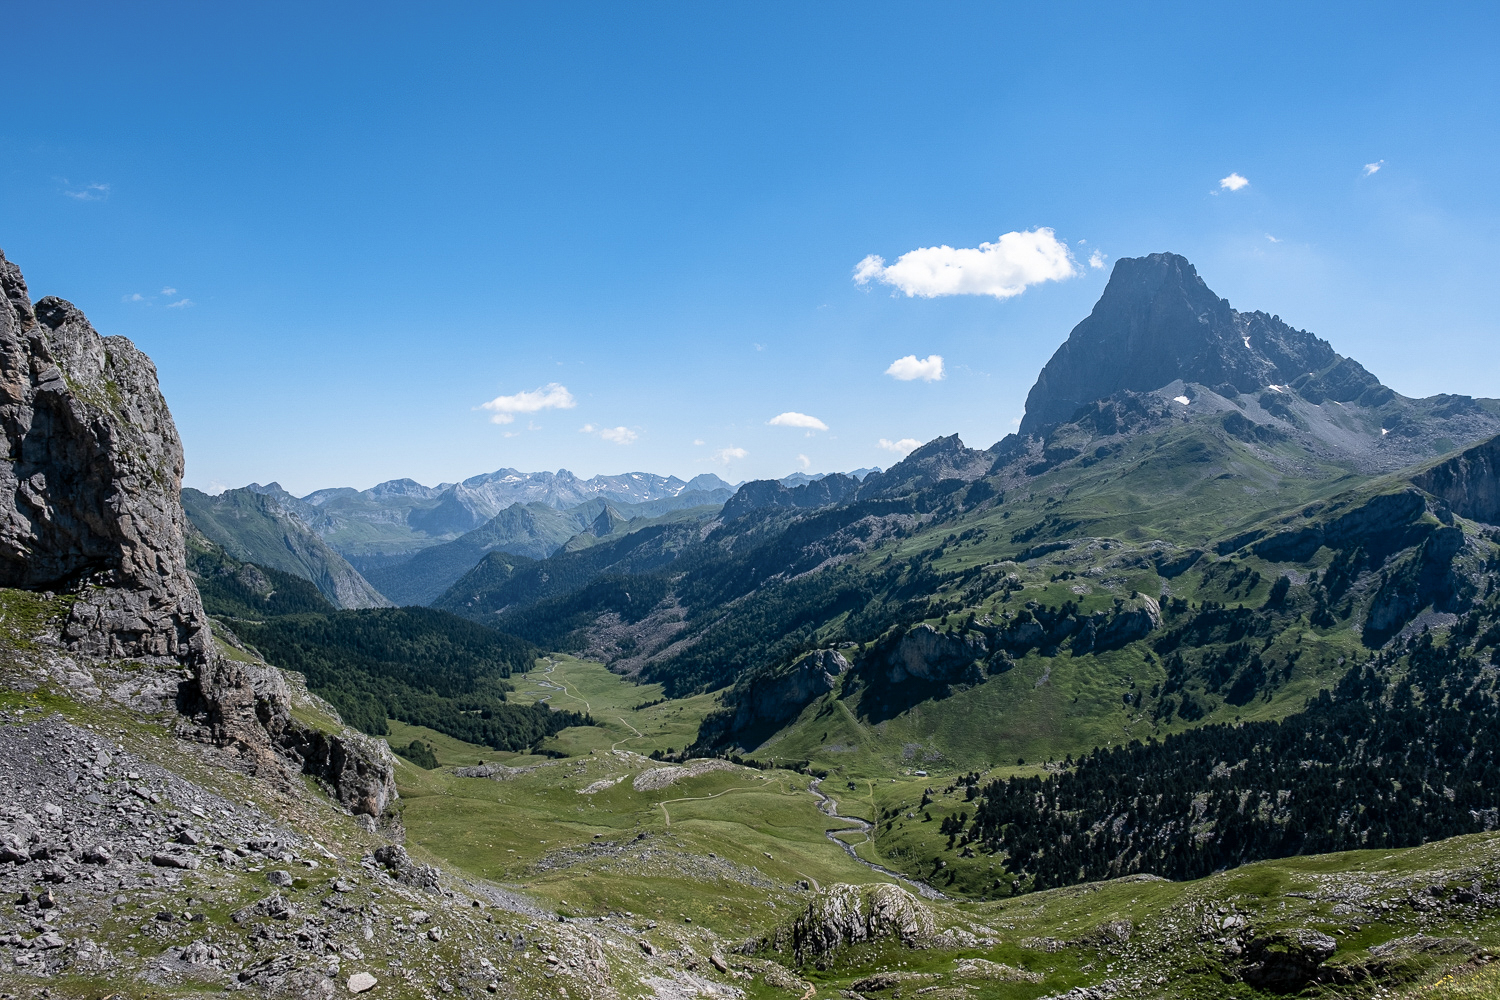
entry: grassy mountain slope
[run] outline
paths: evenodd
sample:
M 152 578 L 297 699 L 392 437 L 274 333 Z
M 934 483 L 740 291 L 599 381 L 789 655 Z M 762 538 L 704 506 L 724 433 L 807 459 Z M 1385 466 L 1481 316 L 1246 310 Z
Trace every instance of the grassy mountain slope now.
M 283 510 L 272 497 L 245 489 L 230 490 L 213 497 L 189 488 L 182 491 L 182 503 L 195 528 L 236 559 L 308 579 L 338 608 L 384 607 L 391 604 L 343 558 L 297 518 Z

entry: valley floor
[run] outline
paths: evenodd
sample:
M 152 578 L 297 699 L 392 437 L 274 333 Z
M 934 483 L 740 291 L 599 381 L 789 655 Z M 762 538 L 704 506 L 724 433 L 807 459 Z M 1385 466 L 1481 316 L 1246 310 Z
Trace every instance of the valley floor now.
M 940 811 L 962 804 L 938 775 L 843 778 L 701 760 L 673 765 L 644 754 L 681 747 L 711 703 L 667 702 L 589 662 L 554 655 L 517 680 L 515 697 L 581 704 L 601 725 L 563 731 L 536 755 L 504 754 L 396 723 L 391 742 L 430 744 L 441 766 L 428 771 L 402 759 L 397 770 L 409 857 L 329 804 L 319 791 L 296 777 L 246 773 L 245 762 L 180 737 L 169 701 L 171 673 L 80 662 L 42 647 L 6 653 L 0 709 L 0 750 L 9 765 L 0 887 L 12 904 L 0 918 L 0 994 L 31 996 L 177 998 L 236 992 L 251 996 L 347 996 L 352 975 L 374 976 L 373 996 L 870 998 L 1249 997 L 1300 989 L 1311 995 L 1464 998 L 1490 995 L 1497 980 L 1487 958 L 1500 944 L 1500 834 L 1479 834 L 1407 850 L 1282 859 L 1179 884 L 1145 876 L 986 901 L 976 880 L 933 878 L 943 897 L 922 899 L 886 889 L 901 917 L 891 934 L 825 951 L 808 943 L 846 927 L 833 901 L 900 884 L 847 854 L 827 833 L 846 829 L 863 858 L 900 868 L 902 854 L 819 809 L 825 793 L 843 816 L 862 818 L 933 783 Z

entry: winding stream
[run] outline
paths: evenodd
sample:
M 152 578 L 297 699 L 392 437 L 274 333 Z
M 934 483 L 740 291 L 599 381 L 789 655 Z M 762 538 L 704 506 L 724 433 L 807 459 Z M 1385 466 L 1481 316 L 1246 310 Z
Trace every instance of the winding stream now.
M 873 825 L 861 818 L 841 815 L 837 813 L 838 803 L 820 790 L 821 778 L 814 778 L 809 785 L 809 790 L 819 801 L 819 810 L 832 819 L 853 824 L 854 828 L 825 831 L 825 837 L 837 844 L 854 860 L 884 875 L 894 878 L 912 888 L 925 898 L 932 899 L 946 898 L 942 893 L 926 883 L 862 858 L 857 854 L 855 846 L 841 839 L 839 835 L 855 832 L 863 833 L 867 842 L 872 840 Z

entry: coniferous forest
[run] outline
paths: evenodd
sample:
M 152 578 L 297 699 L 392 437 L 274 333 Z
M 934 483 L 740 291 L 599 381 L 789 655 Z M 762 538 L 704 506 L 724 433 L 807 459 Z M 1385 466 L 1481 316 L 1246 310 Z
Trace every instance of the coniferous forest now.
M 965 839 L 1006 855 L 1017 893 L 1143 872 L 1186 880 L 1256 860 L 1353 849 L 1402 847 L 1495 828 L 1500 814 L 1500 672 L 1493 661 L 1500 638 L 1494 600 L 1465 616 L 1442 643 L 1426 632 L 1352 667 L 1332 691 L 1325 690 L 1302 711 L 1281 721 L 1212 726 L 1090 754 L 1057 776 L 1015 778 L 989 783 Z
M 343 611 L 283 616 L 256 622 L 235 622 L 237 634 L 254 645 L 270 663 L 305 674 L 310 689 L 331 701 L 348 723 L 374 735 L 385 735 L 387 718 L 427 727 L 465 741 L 504 750 L 521 750 L 569 726 L 593 724 L 591 719 L 573 712 L 552 710 L 543 704 L 519 706 L 506 701 L 510 674 L 530 669 L 538 651 L 528 642 L 440 611 L 413 607 Z

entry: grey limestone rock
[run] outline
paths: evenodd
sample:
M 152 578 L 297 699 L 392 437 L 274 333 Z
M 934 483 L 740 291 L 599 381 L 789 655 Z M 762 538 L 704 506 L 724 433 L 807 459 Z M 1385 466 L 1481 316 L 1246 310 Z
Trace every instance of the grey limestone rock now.
M 914 946 L 936 934 L 936 925 L 928 909 L 910 893 L 894 884 L 863 885 L 835 884 L 814 898 L 790 926 L 779 931 L 768 943 L 777 951 L 791 950 L 799 963 L 820 962 L 836 951 L 849 945 L 892 937 L 907 946 Z
M 348 732 L 334 738 L 307 731 L 290 716 L 291 692 L 281 672 L 259 661 L 227 658 L 216 651 L 209 621 L 186 566 L 186 519 L 180 499 L 184 452 L 150 360 L 124 337 L 101 337 L 75 305 L 51 296 L 32 304 L 22 272 L 0 253 L 0 458 L 0 587 L 71 592 L 75 597 L 60 637 L 74 654 L 97 660 L 130 660 L 188 670 L 175 696 L 178 709 L 194 720 L 202 737 L 274 766 L 290 755 L 305 771 L 325 780 L 352 811 L 379 813 L 394 795 L 393 762 L 371 742 Z
M 1489 524 L 1500 524 L 1500 437 L 1495 437 L 1476 445 L 1414 477 L 1414 484 L 1446 503 L 1461 516 Z
M 887 656 L 888 677 L 895 684 L 910 678 L 929 681 L 948 682 L 962 678 L 974 661 L 983 659 L 987 653 L 986 645 L 982 637 L 974 634 L 941 632 L 925 623 L 908 630 Z
M 36 590 L 76 590 L 79 595 L 63 634 L 73 649 L 99 657 L 204 663 L 211 648 L 208 622 L 186 570 L 183 537 L 185 519 L 178 498 L 183 467 L 182 447 L 149 359 L 124 337 L 101 338 L 78 309 L 64 300 L 47 296 L 33 307 L 20 269 L 0 256 L 0 428 L 5 461 L 0 463 L 0 585 Z

